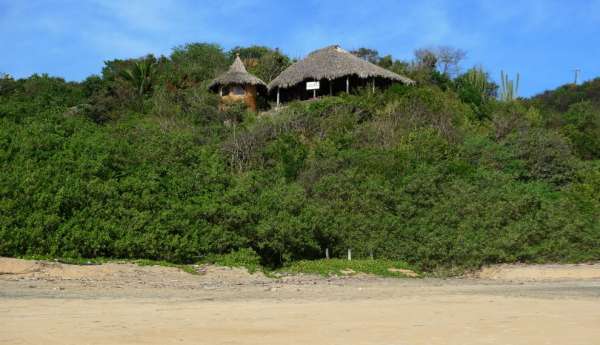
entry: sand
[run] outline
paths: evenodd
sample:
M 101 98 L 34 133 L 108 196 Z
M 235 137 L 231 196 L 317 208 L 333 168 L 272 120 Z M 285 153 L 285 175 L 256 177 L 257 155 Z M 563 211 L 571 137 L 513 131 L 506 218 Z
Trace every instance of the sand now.
M 501 265 L 486 267 L 481 270 L 476 274 L 478 278 L 508 281 L 550 281 L 571 280 L 600 279 L 600 264 L 572 264 L 550 265 L 523 265 Z
M 600 280 L 585 273 L 582 279 L 562 276 L 558 279 L 536 272 L 534 280 L 522 274 L 507 275 L 511 268 L 524 268 L 505 266 L 498 268 L 485 279 L 385 279 L 366 276 L 326 278 L 310 276 L 297 276 L 272 279 L 260 274 L 251 275 L 243 270 L 207 266 L 198 268 L 202 275 L 191 275 L 172 268 L 114 264 L 95 266 L 76 266 L 0 258 L 0 344 L 293 344 L 535 344 L 598 344 L 600 337 Z M 534 266 L 534 272 L 546 270 L 547 266 Z M 594 271 L 598 265 L 584 265 Z

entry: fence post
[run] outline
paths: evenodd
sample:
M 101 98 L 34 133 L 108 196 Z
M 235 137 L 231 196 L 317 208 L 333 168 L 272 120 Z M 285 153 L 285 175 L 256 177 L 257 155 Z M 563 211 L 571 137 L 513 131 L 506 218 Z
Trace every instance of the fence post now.
M 327 259 L 331 258 L 329 256 L 329 248 L 326 248 L 325 253 L 326 259 Z
M 348 248 L 348 260 L 351 261 L 352 259 L 352 252 L 351 248 Z

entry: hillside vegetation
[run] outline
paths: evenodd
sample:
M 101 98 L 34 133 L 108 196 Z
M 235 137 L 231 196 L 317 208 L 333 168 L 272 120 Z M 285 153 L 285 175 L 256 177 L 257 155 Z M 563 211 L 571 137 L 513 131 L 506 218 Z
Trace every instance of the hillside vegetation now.
M 280 111 L 257 116 L 237 106 L 219 113 L 217 97 L 205 90 L 209 80 L 228 66 L 234 52 L 253 63 L 250 70 L 267 80 L 291 62 L 278 51 L 262 47 L 239 48 L 227 53 L 216 45 L 192 44 L 176 48 L 171 56 L 108 61 L 100 76 L 92 76 L 78 84 L 43 75 L 17 80 L 0 78 L 0 256 L 45 255 L 64 257 L 102 257 L 165 260 L 178 263 L 194 262 L 205 256 L 252 249 L 264 265 L 277 267 L 297 261 L 323 258 L 326 247 L 333 257 L 343 258 L 350 247 L 355 258 L 371 257 L 405 263 L 424 271 L 448 268 L 471 268 L 492 263 L 529 262 L 579 262 L 600 259 L 600 105 L 585 95 L 562 101 L 562 90 L 529 100 L 496 101 L 497 86 L 478 67 L 451 79 L 434 64 L 399 62 L 387 57 L 379 62 L 420 82 L 416 87 L 395 86 L 389 89 L 292 103 Z

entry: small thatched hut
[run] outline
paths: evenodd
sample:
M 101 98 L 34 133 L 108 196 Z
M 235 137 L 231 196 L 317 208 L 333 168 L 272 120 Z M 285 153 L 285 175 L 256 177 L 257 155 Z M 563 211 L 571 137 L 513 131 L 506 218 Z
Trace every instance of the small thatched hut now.
M 306 58 L 295 63 L 285 70 L 269 84 L 269 90 L 277 95 L 277 105 L 281 101 L 293 99 L 306 99 L 321 95 L 332 95 L 341 91 L 350 92 L 351 88 L 369 86 L 374 89 L 376 85 L 379 87 L 386 86 L 394 82 L 398 82 L 406 84 L 414 84 L 414 81 L 404 76 L 399 75 L 355 56 L 336 45 L 332 45 L 312 52 Z M 318 89 L 314 90 L 307 90 L 307 82 L 319 82 Z M 317 87 L 313 83 L 312 88 Z
M 221 97 L 222 106 L 237 101 L 244 101 L 248 107 L 256 111 L 257 109 L 256 99 L 258 94 L 262 92 L 266 93 L 267 89 L 267 85 L 259 78 L 247 72 L 245 67 L 238 54 L 233 63 L 227 71 L 212 81 L 208 88 L 214 92 L 218 92 Z

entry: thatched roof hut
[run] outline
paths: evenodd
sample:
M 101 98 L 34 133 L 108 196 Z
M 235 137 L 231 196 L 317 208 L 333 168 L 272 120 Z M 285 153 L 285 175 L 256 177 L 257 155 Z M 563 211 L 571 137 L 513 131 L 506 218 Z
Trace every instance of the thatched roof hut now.
M 233 63 L 227 71 L 213 80 L 209 86 L 209 89 L 220 94 L 223 105 L 227 103 L 238 101 L 244 101 L 251 109 L 256 110 L 256 99 L 259 89 L 267 91 L 267 85 L 259 78 L 249 73 L 238 55 Z
M 309 54 L 306 58 L 295 63 L 286 69 L 268 85 L 269 90 L 293 88 L 306 81 L 317 81 L 324 80 L 329 81 L 330 86 L 335 79 L 346 78 L 346 83 L 350 84 L 347 78 L 352 77 L 362 80 L 379 80 L 388 82 L 398 82 L 406 84 L 414 84 L 414 81 L 404 76 L 392 72 L 360 58 L 352 54 L 336 45 L 332 45 L 315 51 Z M 348 92 L 349 85 L 345 88 Z
M 249 85 L 262 86 L 266 88 L 268 86 L 262 80 L 248 72 L 247 71 L 243 63 L 238 55 L 233 63 L 227 71 L 213 80 L 209 86 L 210 90 L 217 91 L 220 86 L 225 86 L 234 84 L 241 85 Z

